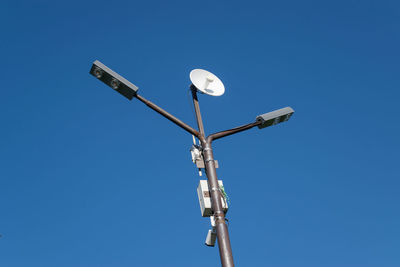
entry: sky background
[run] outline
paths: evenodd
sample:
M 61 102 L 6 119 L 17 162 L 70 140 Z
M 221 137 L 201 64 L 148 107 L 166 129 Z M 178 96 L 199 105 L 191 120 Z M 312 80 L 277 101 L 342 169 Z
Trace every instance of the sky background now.
M 191 136 L 136 100 L 129 101 L 90 75 L 89 70 L 94 60 L 99 60 L 138 86 L 140 94 L 194 127 L 195 121 L 189 95 L 189 72 L 195 68 L 208 69 L 225 83 L 226 91 L 222 97 L 198 96 L 207 134 L 254 121 L 256 116 L 289 105 L 296 111 L 289 122 L 261 130 L 255 129 L 216 141 L 213 152 L 221 167 L 217 171 L 231 200 L 228 216 L 234 259 L 237 266 L 317 267 L 400 266 L 400 164 L 399 160 L 400 40 L 400 5 L 398 1 L 76 1 L 5 1 L 0 3 L 0 56 L 1 60 L 0 135 L 0 267 L 126 266 L 220 266 L 218 248 L 207 248 L 204 244 L 210 220 L 201 217 L 196 190 L 200 178 L 190 158 Z

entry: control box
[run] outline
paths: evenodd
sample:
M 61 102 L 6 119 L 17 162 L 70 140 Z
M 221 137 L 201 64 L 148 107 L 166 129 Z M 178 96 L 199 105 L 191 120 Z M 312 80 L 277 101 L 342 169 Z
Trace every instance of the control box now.
M 197 190 L 199 201 L 202 216 L 205 217 L 209 217 L 213 215 L 212 208 L 211 195 L 209 190 L 208 181 L 206 180 L 200 180 L 199 183 Z M 221 197 L 222 205 L 224 213 L 227 213 L 228 209 L 228 205 L 227 201 L 223 196 L 222 192 L 220 193 Z M 219 186 L 222 187 L 223 186 L 223 182 L 219 179 Z

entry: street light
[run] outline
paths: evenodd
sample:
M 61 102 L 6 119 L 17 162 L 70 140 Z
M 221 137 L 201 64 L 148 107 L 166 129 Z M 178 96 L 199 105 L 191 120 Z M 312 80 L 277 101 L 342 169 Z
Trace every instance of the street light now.
M 287 107 L 277 110 L 261 115 L 257 116 L 256 121 L 262 122 L 258 125 L 259 129 L 263 128 L 278 124 L 279 123 L 284 122 L 290 119 L 290 118 L 294 112 L 294 110 L 290 107 Z
M 137 95 L 138 87 L 133 84 L 112 70 L 100 62 L 101 61 L 96 60 L 93 64 L 90 73 L 98 79 L 130 100 Z
M 195 69 L 189 74 L 193 84 L 190 86 L 198 127 L 198 131 L 143 97 L 137 93 L 138 88 L 127 80 L 110 69 L 100 62 L 96 60 L 93 64 L 90 73 L 103 82 L 129 99 L 135 98 L 142 102 L 152 109 L 194 136 L 200 141 L 200 145 L 195 147 L 199 149 L 202 159 L 208 180 L 209 194 L 211 198 L 212 216 L 212 228 L 207 236 L 206 244 L 210 246 L 214 246 L 215 238 L 215 233 L 217 238 L 222 267 L 234 267 L 232 252 L 227 225 L 225 221 L 225 215 L 222 201 L 223 197 L 216 172 L 216 162 L 214 159 L 211 143 L 215 140 L 256 127 L 263 128 L 288 120 L 294 112 L 292 108 L 288 107 L 261 115 L 256 117 L 256 121 L 251 123 L 227 130 L 219 132 L 206 136 L 205 133 L 197 96 L 198 91 L 209 95 L 218 96 L 223 94 L 225 89 L 221 81 L 213 74 L 207 71 L 199 69 Z

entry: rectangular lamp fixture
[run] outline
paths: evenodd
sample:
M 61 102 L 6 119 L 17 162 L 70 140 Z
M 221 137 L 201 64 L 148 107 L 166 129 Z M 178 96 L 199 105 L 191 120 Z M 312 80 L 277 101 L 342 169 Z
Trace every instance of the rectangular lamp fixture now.
M 91 74 L 124 96 L 130 100 L 135 97 L 138 90 L 138 87 L 133 84 L 112 70 L 100 62 L 101 61 L 95 60 L 90 71 L 90 75 Z
M 257 126 L 261 129 L 270 126 L 275 125 L 279 123 L 287 121 L 291 116 L 294 112 L 294 110 L 290 107 L 286 107 L 281 109 L 277 110 L 261 115 L 257 116 L 256 121 L 261 121 L 261 124 Z

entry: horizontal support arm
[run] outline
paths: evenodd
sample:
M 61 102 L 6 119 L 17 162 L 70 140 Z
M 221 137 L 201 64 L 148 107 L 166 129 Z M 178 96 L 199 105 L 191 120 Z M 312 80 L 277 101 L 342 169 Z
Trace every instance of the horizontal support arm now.
M 150 101 L 137 94 L 136 97 L 139 100 L 155 111 L 174 123 L 185 130 L 193 135 L 194 135 L 199 138 L 200 135 L 199 132 L 194 129 L 177 118 Z
M 207 142 L 211 142 L 214 140 L 222 138 L 230 135 L 244 131 L 252 128 L 261 124 L 260 120 L 255 122 L 244 125 L 231 129 L 219 132 L 212 134 L 207 137 Z

